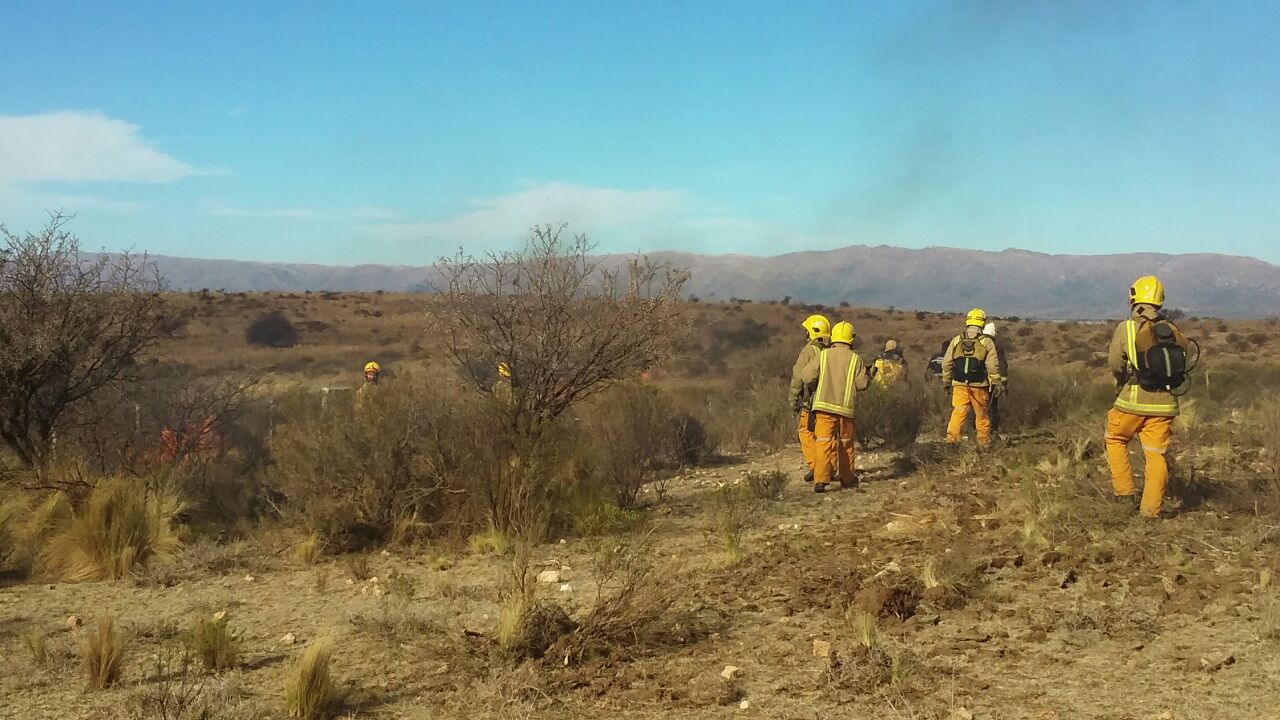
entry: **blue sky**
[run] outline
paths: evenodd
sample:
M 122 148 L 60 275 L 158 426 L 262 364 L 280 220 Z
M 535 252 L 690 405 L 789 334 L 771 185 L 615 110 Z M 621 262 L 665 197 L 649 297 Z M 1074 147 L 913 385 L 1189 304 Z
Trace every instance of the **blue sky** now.
M 328 263 L 427 263 L 454 250 L 515 247 L 533 222 L 567 222 L 609 251 L 679 249 L 697 252 L 771 254 L 854 244 L 1028 249 L 1060 253 L 1145 251 L 1234 253 L 1280 261 L 1280 2 L 805 2 L 170 3 L 0 2 L 0 221 L 17 231 L 37 228 L 49 208 L 76 213 L 74 228 L 87 247 L 133 248 L 169 255 Z

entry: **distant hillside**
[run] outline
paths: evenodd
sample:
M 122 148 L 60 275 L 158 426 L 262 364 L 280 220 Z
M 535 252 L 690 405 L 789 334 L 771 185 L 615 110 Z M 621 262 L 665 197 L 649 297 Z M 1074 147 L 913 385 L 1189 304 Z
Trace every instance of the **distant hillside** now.
M 911 249 L 855 246 L 835 250 L 803 252 L 771 257 L 701 255 L 666 252 L 653 254 L 654 258 L 691 269 L 693 276 L 687 291 L 708 300 L 736 298 L 762 300 L 791 297 L 798 302 L 956 311 L 979 305 L 994 313 L 1058 319 L 1112 317 L 1121 311 L 1129 283 L 1140 274 L 1157 274 L 1168 285 L 1168 304 L 1199 316 L 1258 317 L 1280 314 L 1280 266 L 1245 257 L 1210 254 L 1184 255 L 1138 254 L 1097 256 L 1052 255 L 1016 250 L 989 252 L 943 248 Z M 174 289 L 193 290 L 204 288 L 242 291 L 375 291 L 423 290 L 431 268 L 372 265 L 345 267 L 155 257 L 162 274 Z

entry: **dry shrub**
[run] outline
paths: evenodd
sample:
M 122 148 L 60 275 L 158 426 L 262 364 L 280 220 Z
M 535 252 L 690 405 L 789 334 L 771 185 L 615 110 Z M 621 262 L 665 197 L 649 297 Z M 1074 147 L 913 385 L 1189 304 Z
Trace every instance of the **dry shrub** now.
M 369 389 L 353 403 L 330 402 L 322 406 L 315 398 L 297 394 L 282 401 L 282 414 L 289 419 L 276 430 L 273 447 L 277 484 L 287 499 L 287 509 L 330 546 L 342 550 L 363 549 L 392 540 L 408 515 L 428 524 L 439 521 L 450 507 L 453 492 L 468 485 L 467 470 L 481 464 L 474 437 L 467 432 L 470 418 L 464 416 L 467 404 L 445 388 L 408 377 Z
M 686 451 L 682 446 L 682 420 L 677 409 L 653 387 L 636 384 L 621 384 L 602 394 L 590 412 L 590 434 L 592 463 L 597 481 L 621 509 L 635 507 L 642 488 L 660 474 L 679 466 Z
M 630 656 L 657 648 L 688 643 L 706 631 L 701 622 L 686 613 L 675 612 L 675 604 L 679 597 L 679 583 L 664 582 L 657 572 L 652 532 L 648 532 L 633 541 L 598 549 L 595 560 L 595 596 L 591 608 L 546 653 L 547 660 L 560 664 L 578 664 L 588 660 Z
M 713 503 L 709 527 L 704 532 L 710 542 L 720 547 L 726 564 L 735 565 L 743 559 L 744 551 L 742 544 L 742 535 L 754 517 L 758 509 L 750 494 L 749 488 L 735 485 L 723 485 L 712 493 Z
M 300 336 L 299 331 L 283 312 L 277 310 L 262 314 L 249 325 L 245 332 L 245 339 L 248 344 L 259 347 L 276 348 L 288 348 L 297 345 Z
M 789 479 L 788 474 L 776 469 L 764 471 L 751 471 L 747 473 L 746 478 L 747 485 L 756 498 L 764 500 L 777 500 L 781 499 L 783 491 Z
M 704 423 L 713 440 L 710 444 L 745 454 L 755 443 L 768 452 L 775 452 L 795 441 L 795 417 L 787 403 L 788 384 L 779 378 L 756 375 L 744 389 L 734 392 L 719 392 L 707 394 L 699 411 L 705 414 Z
M 1084 416 L 1097 418 L 1102 416 L 1115 397 L 1114 383 L 1096 372 L 1067 368 L 1054 368 L 1020 367 L 1012 370 L 1007 395 L 1001 400 L 1001 430 L 1015 433 L 1035 430 L 1061 420 Z
M 174 490 L 163 488 L 148 490 L 141 482 L 110 479 L 101 482 L 92 490 L 84 502 L 55 524 L 40 554 L 41 567 L 50 575 L 72 582 L 124 578 L 153 559 L 174 559 L 180 553 L 181 542 L 175 528 L 176 519 L 186 506 Z
M 186 651 L 178 653 L 168 648 L 156 656 L 155 662 L 134 696 L 135 716 L 141 718 L 154 718 L 158 720 L 209 720 L 213 715 L 206 697 L 204 676 L 194 668 L 192 659 Z
M 865 391 L 857 393 L 855 407 L 855 426 L 859 443 L 865 445 L 877 444 L 894 449 L 911 447 L 927 422 L 938 423 L 938 404 L 935 397 L 937 393 L 935 388 L 911 377 L 905 377 L 887 387 L 874 383 Z
M 89 689 L 102 690 L 112 685 L 119 679 L 123 656 L 123 643 L 115 628 L 114 619 L 110 616 L 105 616 L 99 619 L 97 627 L 87 633 L 83 647 L 83 661 Z
M 240 637 L 230 630 L 228 619 L 224 611 L 210 617 L 199 617 L 195 619 L 184 640 L 185 646 L 201 663 L 206 670 L 213 672 L 220 672 L 234 666 L 239 658 L 240 648 Z
M 324 636 L 314 641 L 291 667 L 287 677 L 284 692 L 286 710 L 290 718 L 301 720 L 319 720 L 333 716 L 341 704 L 343 697 L 331 675 L 330 665 L 332 657 L 333 640 L 331 636 Z

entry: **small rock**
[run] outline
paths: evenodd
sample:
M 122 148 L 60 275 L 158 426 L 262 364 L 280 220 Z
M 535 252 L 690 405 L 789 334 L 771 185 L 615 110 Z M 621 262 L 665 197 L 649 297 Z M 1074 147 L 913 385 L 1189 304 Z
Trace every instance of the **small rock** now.
M 391 554 L 389 550 L 383 549 L 380 554 L 385 557 L 390 555 Z
M 223 620 L 227 615 L 227 610 L 222 610 L 213 614 L 212 619 L 215 622 L 219 622 Z
M 741 674 L 741 670 L 739 667 L 731 665 L 726 665 L 722 671 L 721 676 L 723 679 L 732 681 L 738 678 Z
M 294 633 L 291 632 L 284 635 L 280 640 L 281 645 L 290 646 L 296 644 L 297 639 Z
M 566 539 L 562 538 L 559 540 L 559 544 L 563 545 L 567 544 L 567 543 Z
M 739 706 L 740 710 L 748 710 L 750 707 L 750 702 L 744 699 L 740 702 Z
M 823 547 L 829 548 L 834 546 L 834 543 L 828 541 L 823 543 Z
M 254 576 L 250 575 L 246 575 L 244 579 L 244 581 L 249 582 L 253 582 L 257 579 Z
M 1158 716 L 1158 720 L 1173 720 L 1174 715 L 1172 710 L 1166 710 Z
M 350 585 L 354 585 L 355 581 L 354 579 L 350 578 L 346 579 L 346 584 Z
M 814 639 L 812 649 L 813 655 L 817 657 L 828 658 L 832 656 L 832 647 L 831 643 L 823 640 Z
M 81 619 L 77 615 L 72 615 L 67 618 L 66 623 L 67 628 L 74 628 L 79 627 L 83 624 Z
M 569 583 L 562 583 L 559 588 L 560 592 L 572 592 L 572 585 Z
M 954 710 L 952 716 L 957 720 L 973 720 L 974 716 L 973 713 L 962 706 Z
M 785 531 L 789 529 L 790 528 L 789 524 L 779 524 L 778 529 L 780 531 Z
M 536 578 L 538 583 L 555 584 L 561 582 L 561 572 L 554 570 L 546 570 L 539 573 Z

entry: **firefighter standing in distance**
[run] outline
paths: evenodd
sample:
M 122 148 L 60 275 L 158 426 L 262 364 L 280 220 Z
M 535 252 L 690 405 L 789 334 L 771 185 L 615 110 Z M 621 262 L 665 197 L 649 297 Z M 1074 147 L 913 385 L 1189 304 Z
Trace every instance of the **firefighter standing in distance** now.
M 812 482 L 814 478 L 816 444 L 811 413 L 814 385 L 804 382 L 801 377 L 804 368 L 830 344 L 831 326 L 826 317 L 814 314 L 804 320 L 803 326 L 807 334 L 807 339 L 794 365 L 790 384 L 789 399 L 792 409 L 797 415 L 797 430 L 804 459 L 807 467 L 806 482 Z
M 947 443 L 957 443 L 969 412 L 973 411 L 978 445 L 985 448 L 990 445 L 991 426 L 988 414 L 988 404 L 992 393 L 1000 394 L 1002 390 L 996 347 L 991 339 L 982 336 L 982 330 L 987 321 L 987 315 L 983 310 L 975 308 L 967 314 L 964 332 L 952 339 L 943 357 L 942 382 L 951 395 L 952 411 L 947 428 Z
M 822 494 L 833 480 L 840 480 L 842 488 L 851 488 L 856 484 L 854 443 L 856 439 L 854 421 L 855 394 L 868 388 L 870 380 L 866 366 L 852 348 L 855 333 L 852 324 L 842 321 L 831 328 L 831 346 L 812 358 L 802 372 L 801 378 L 806 383 L 816 383 L 811 410 L 815 435 L 815 466 L 814 491 Z

